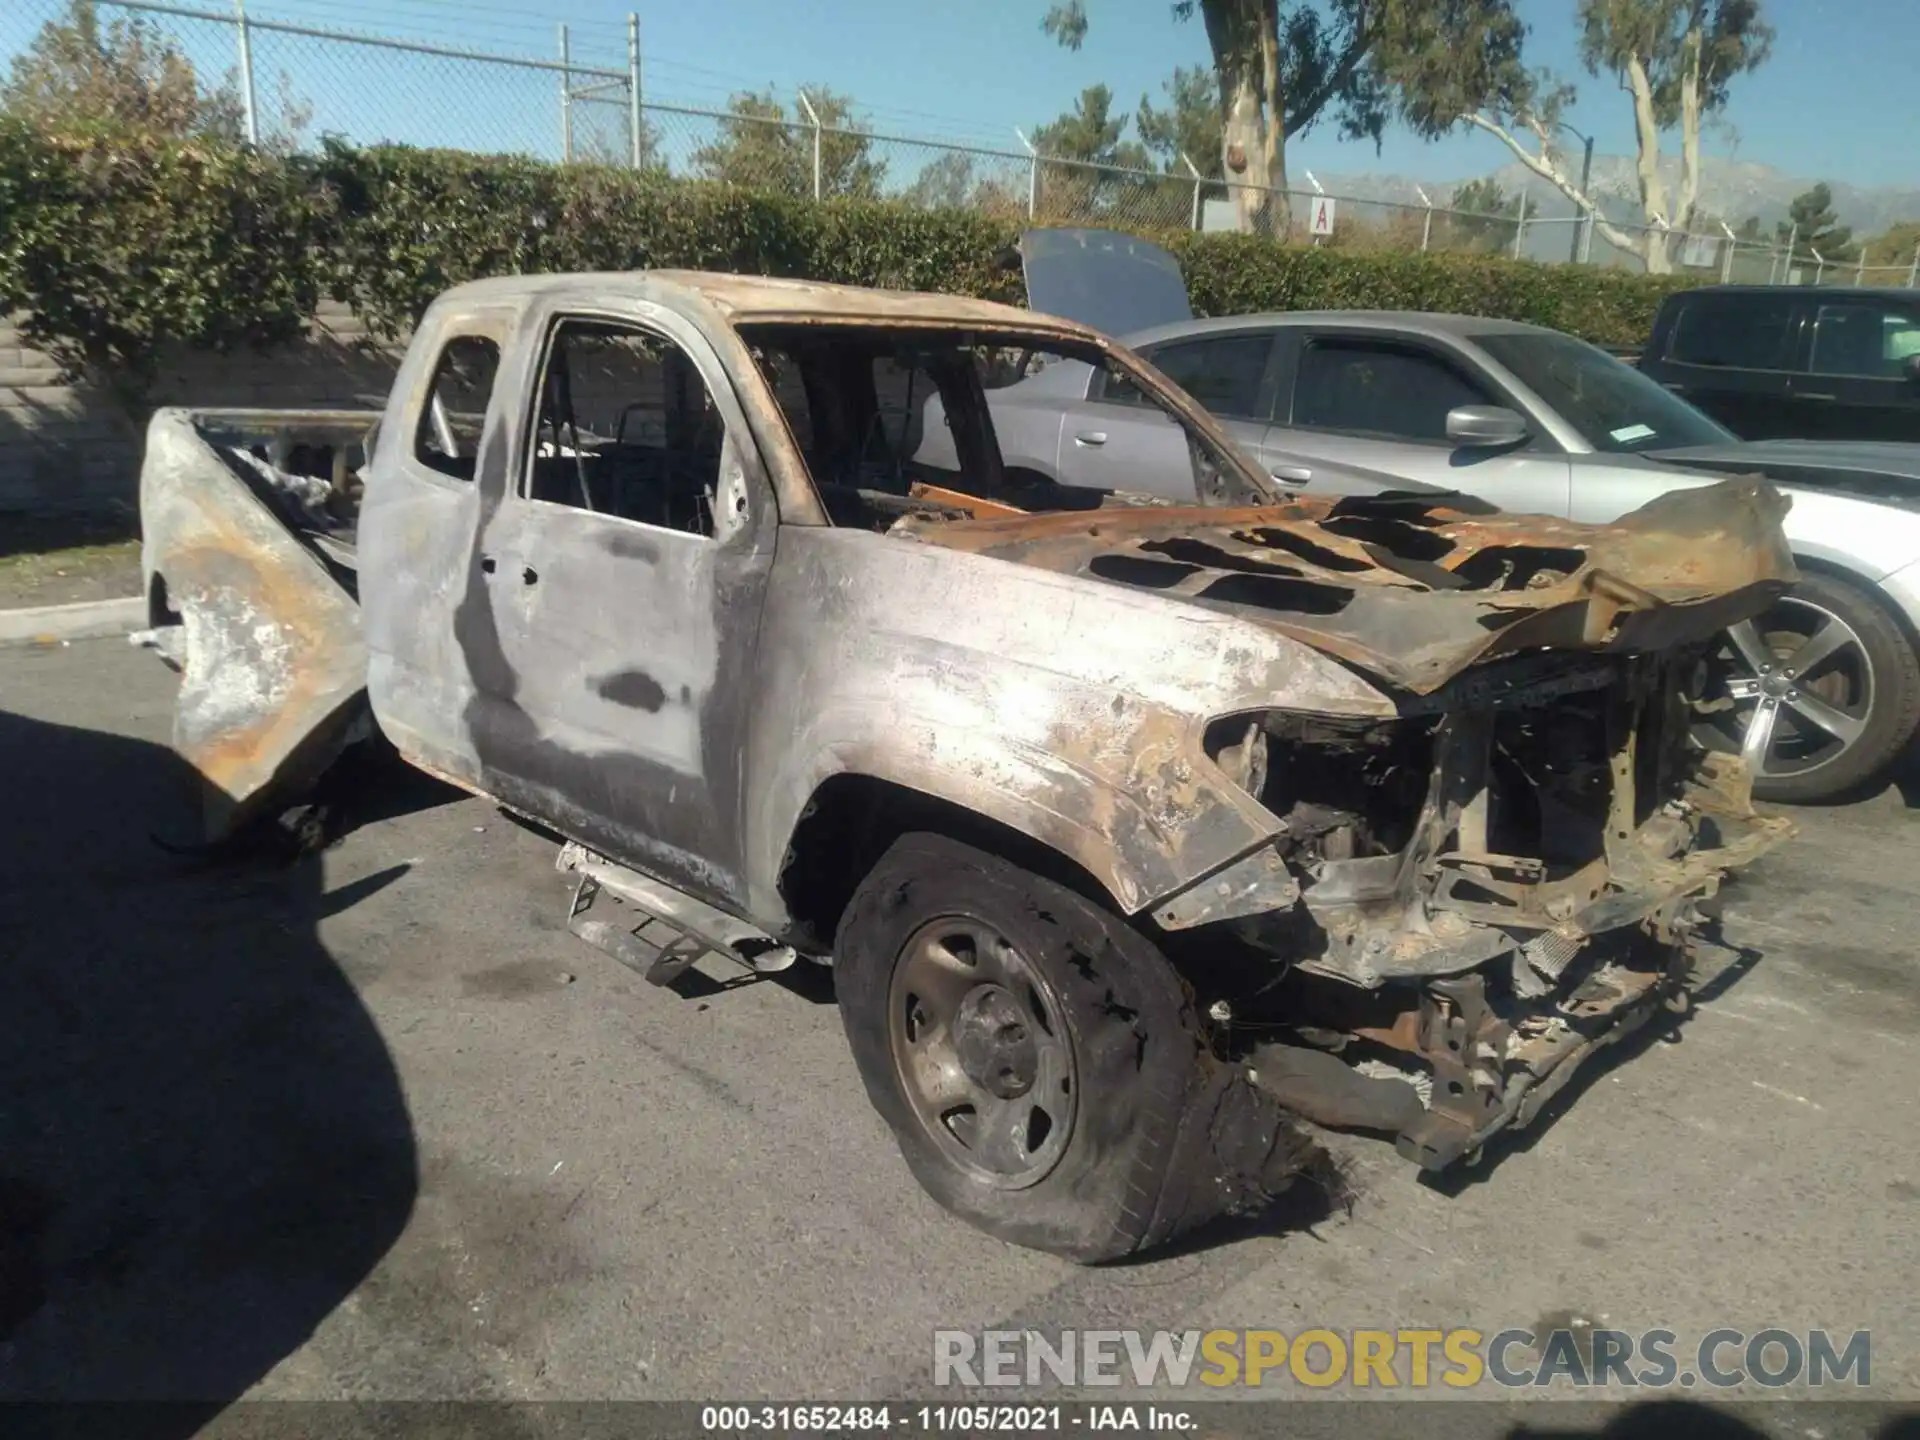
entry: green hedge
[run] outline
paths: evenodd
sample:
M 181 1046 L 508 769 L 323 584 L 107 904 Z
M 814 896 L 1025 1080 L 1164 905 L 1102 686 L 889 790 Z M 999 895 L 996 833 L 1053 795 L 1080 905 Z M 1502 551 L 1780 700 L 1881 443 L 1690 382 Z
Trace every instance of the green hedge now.
M 1520 320 L 1556 328 L 1605 346 L 1638 348 L 1647 338 L 1660 303 L 1669 294 L 1700 282 L 1685 276 L 1654 277 L 1582 266 L 1553 265 L 1484 256 L 1370 251 L 1362 253 L 1274 244 L 1252 236 L 1185 233 L 1160 239 L 1180 261 L 1196 313 L 1218 315 L 1270 310 L 1351 309 L 1410 309 Z
M 378 331 L 401 334 L 447 285 L 496 273 L 660 267 L 701 267 L 1021 300 L 1019 275 L 999 263 L 1021 226 L 967 211 L 925 211 L 886 202 L 839 200 L 819 204 L 623 169 L 394 147 L 356 148 L 329 142 L 317 156 L 271 157 L 211 145 L 118 135 L 51 138 L 16 122 L 0 122 L 0 309 L 27 312 L 27 336 L 71 365 L 138 379 L 163 343 L 217 347 L 278 342 L 298 333 L 324 294 L 350 303 Z M 1179 257 L 1199 313 L 1354 307 L 1447 310 L 1536 321 L 1615 347 L 1643 340 L 1662 297 L 1688 282 L 1482 257 L 1346 251 L 1282 245 L 1249 236 L 1181 233 L 1155 236 Z
M 970 212 L 932 212 L 875 202 L 835 201 L 822 204 L 627 170 L 388 147 L 363 150 L 329 144 L 316 172 L 331 198 L 335 223 L 333 292 L 384 333 L 402 332 L 443 288 L 467 279 L 503 273 L 682 268 L 768 274 L 898 288 L 943 289 L 1018 301 L 1019 277 L 996 268 L 996 257 L 1018 236 L 1016 227 Z
M 330 278 L 324 261 L 335 233 L 332 206 L 298 165 L 227 147 L 190 142 L 157 143 L 111 133 L 50 139 L 18 122 L 0 122 L 0 313 L 15 312 L 25 338 L 75 371 L 86 370 L 138 387 L 159 345 L 179 342 L 211 348 L 284 341 L 302 334 Z

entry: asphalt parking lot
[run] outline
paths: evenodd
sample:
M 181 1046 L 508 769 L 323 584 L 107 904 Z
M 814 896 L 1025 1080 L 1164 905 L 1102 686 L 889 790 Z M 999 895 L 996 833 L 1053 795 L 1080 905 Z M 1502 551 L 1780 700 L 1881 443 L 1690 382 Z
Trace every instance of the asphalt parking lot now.
M 552 844 L 477 800 L 390 776 L 338 846 L 302 862 L 212 866 L 152 843 L 191 831 L 181 777 L 165 747 L 173 676 L 116 639 L 0 652 L 0 1295 L 0 1396 L 461 1399 L 855 1399 L 928 1395 L 935 1328 L 1527 1327 L 1572 1316 L 1619 1328 L 1872 1331 L 1872 1397 L 1920 1402 L 1920 961 L 1920 818 L 1894 790 L 1844 809 L 1799 812 L 1802 837 L 1755 868 L 1729 899 L 1726 939 L 1745 949 L 1683 1026 L 1594 1074 L 1549 1125 L 1450 1190 L 1424 1184 L 1383 1145 L 1343 1140 L 1362 1192 L 1350 1215 L 1299 1207 L 1148 1263 L 1092 1270 L 1001 1245 L 946 1217 L 915 1186 L 859 1087 L 823 971 L 678 995 L 655 989 L 567 934 Z M 1473 1406 L 1478 1433 L 1506 1433 L 1507 1420 Z M 1846 1428 L 1807 1420 L 1780 1433 L 1837 1436 Z

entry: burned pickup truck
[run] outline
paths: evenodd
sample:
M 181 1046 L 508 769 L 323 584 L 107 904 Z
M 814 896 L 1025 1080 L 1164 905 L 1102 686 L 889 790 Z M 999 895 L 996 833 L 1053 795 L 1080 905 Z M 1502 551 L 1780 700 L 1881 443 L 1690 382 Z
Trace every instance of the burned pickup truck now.
M 917 1178 L 940 1203 L 998 1236 L 1090 1262 L 1149 1247 L 1223 1210 L 1260 1203 L 1323 1154 L 1308 1122 L 1388 1135 L 1413 1162 L 1440 1169 L 1533 1117 L 1585 1059 L 1662 1010 L 1679 1011 L 1721 876 L 1776 843 L 1789 827 L 1752 813 L 1742 762 L 1694 743 L 1703 644 L 1793 582 L 1777 492 L 1745 480 L 1670 495 L 1608 527 L 1502 514 L 1461 496 L 1396 494 L 1327 502 L 1282 499 L 1204 410 L 1152 368 L 1093 330 L 988 302 L 731 276 L 656 272 L 488 280 L 443 295 L 419 325 L 383 414 L 161 411 L 152 422 L 141 493 L 154 644 L 183 669 L 174 743 L 204 778 L 209 838 L 228 835 L 296 800 L 346 746 L 373 742 L 562 836 L 574 931 L 662 984 L 707 954 L 757 971 L 828 962 L 859 1072 Z M 986 394 L 1063 358 L 1102 367 L 1159 417 L 1206 504 L 1180 506 L 1008 476 Z

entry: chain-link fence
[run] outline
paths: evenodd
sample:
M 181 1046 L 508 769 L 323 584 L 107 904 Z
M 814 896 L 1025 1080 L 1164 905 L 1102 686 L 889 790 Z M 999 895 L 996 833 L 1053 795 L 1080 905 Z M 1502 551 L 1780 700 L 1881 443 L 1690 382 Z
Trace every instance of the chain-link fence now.
M 1835 262 L 1789 236 L 1678 235 L 1580 214 L 1556 192 L 1541 202 L 1528 192 L 1498 215 L 1295 189 L 1277 192 L 1209 178 L 1187 165 L 1178 175 L 1121 169 L 1019 149 L 1000 149 L 879 133 L 815 109 L 809 97 L 737 96 L 724 110 L 662 102 L 646 94 L 637 18 L 628 16 L 624 48 L 610 26 L 594 26 L 584 47 L 560 24 L 550 56 L 514 55 L 247 16 L 243 10 L 198 9 L 154 0 L 94 0 L 99 22 L 135 28 L 153 50 L 169 49 L 189 62 L 195 79 L 245 137 L 263 146 L 299 149 L 327 134 L 362 143 L 387 142 L 649 168 L 801 197 L 874 196 L 930 207 L 963 207 L 1041 223 L 1099 225 L 1131 230 L 1248 229 L 1336 249 L 1467 252 L 1645 270 L 1650 252 L 1665 268 L 1745 283 L 1920 286 L 1920 251 L 1902 263 Z M 0 44 L 24 51 L 39 20 L 61 20 L 62 0 L 32 0 L 0 21 Z

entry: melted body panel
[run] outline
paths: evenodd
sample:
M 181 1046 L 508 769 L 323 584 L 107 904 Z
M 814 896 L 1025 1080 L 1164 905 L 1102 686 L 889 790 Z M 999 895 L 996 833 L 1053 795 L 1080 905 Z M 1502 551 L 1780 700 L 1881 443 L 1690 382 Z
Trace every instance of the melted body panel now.
M 346 567 L 328 562 L 313 541 L 331 539 L 340 560 L 351 559 L 351 499 L 345 492 L 346 459 L 378 417 L 354 412 L 161 411 L 150 423 L 141 480 L 142 564 L 157 627 L 179 626 L 182 685 L 174 717 L 174 746 L 204 778 L 203 823 L 207 840 L 223 839 L 280 792 L 296 792 L 323 772 L 350 735 L 366 685 L 366 652 Z M 281 470 L 272 461 L 292 463 L 296 446 L 324 456 L 329 479 Z M 325 500 L 334 494 L 344 519 L 327 514 Z
M 1504 514 L 1459 497 L 1413 495 L 1246 508 L 1180 507 L 947 522 L 907 520 L 898 529 L 938 546 L 1096 577 L 1248 616 L 1415 693 L 1429 693 L 1477 661 L 1531 648 L 1653 650 L 1708 636 L 1782 592 L 1797 576 L 1779 524 L 1786 502 L 1770 485 L 1749 479 L 1663 496 L 1611 526 Z

